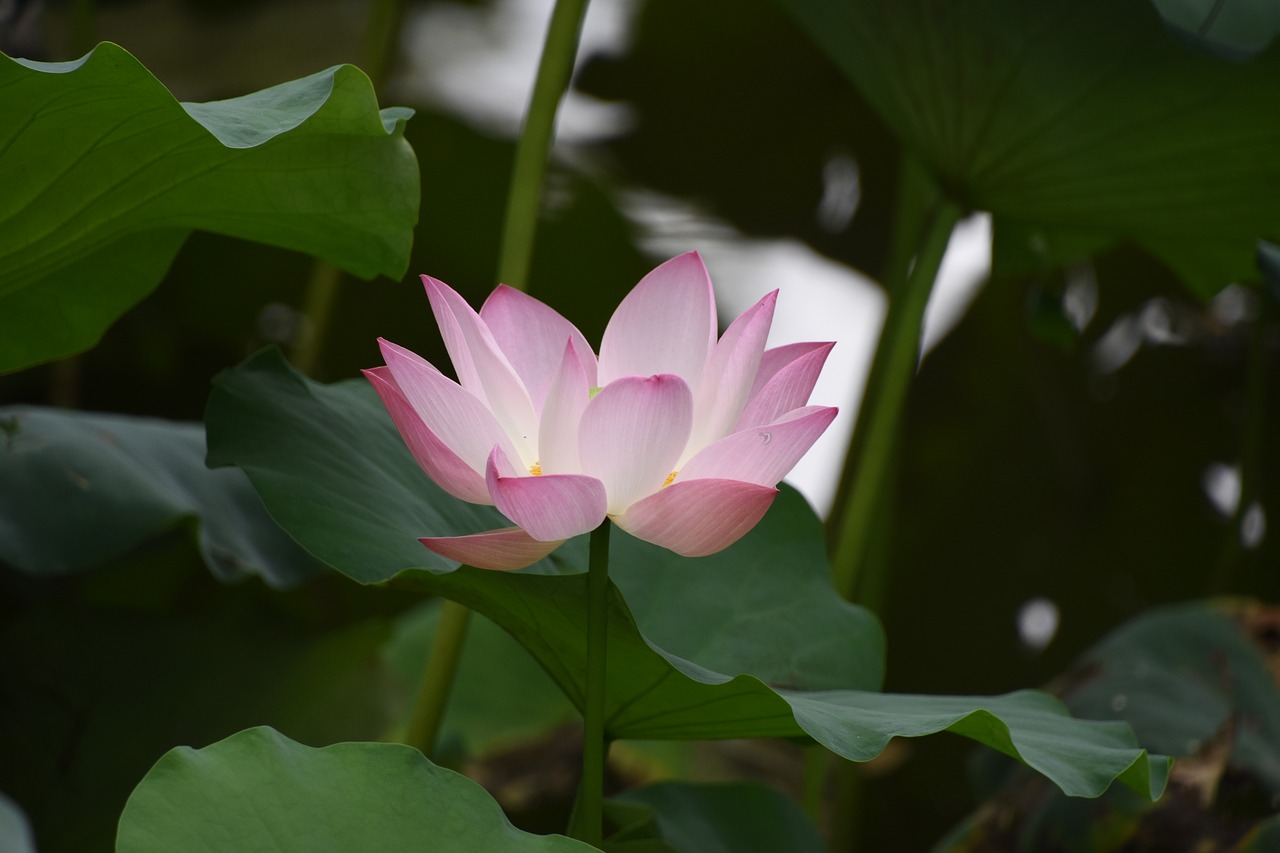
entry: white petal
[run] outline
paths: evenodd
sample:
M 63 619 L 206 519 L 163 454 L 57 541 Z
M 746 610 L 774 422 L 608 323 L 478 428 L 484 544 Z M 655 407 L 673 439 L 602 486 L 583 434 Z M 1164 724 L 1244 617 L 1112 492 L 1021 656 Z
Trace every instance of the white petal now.
M 499 348 L 491 333 L 479 316 L 462 297 L 442 283 L 428 276 L 421 276 L 463 387 L 485 402 L 508 435 L 526 464 L 536 462 L 537 430 L 537 417 L 530 397 L 514 368 Z
M 635 536 L 689 557 L 705 556 L 722 550 L 735 542 L 760 521 L 778 492 L 774 488 L 733 480 L 700 479 L 684 483 L 676 483 L 634 504 L 623 514 L 615 519 L 618 526 Z
M 565 474 L 536 476 L 511 470 L 511 463 L 496 446 L 487 467 L 488 491 L 498 509 L 538 541 L 561 541 L 593 530 L 605 520 L 606 499 L 604 486 L 598 479 L 581 475 Z
M 417 415 L 436 436 L 465 463 L 482 476 L 490 453 L 495 445 L 501 446 L 508 454 L 518 458 L 514 446 L 487 406 L 466 390 L 442 374 L 418 355 L 381 338 L 379 344 L 384 358 L 397 386 Z
M 537 411 L 541 411 L 550 385 L 559 369 L 566 341 L 570 341 L 587 370 L 589 387 L 594 387 L 596 369 L 594 352 L 578 329 L 553 309 L 533 297 L 504 285 L 497 288 L 488 298 L 480 310 L 479 315 L 528 390 Z
M 598 479 L 604 484 L 608 497 L 608 513 L 615 515 L 637 500 L 658 490 L 672 471 L 688 440 L 692 421 L 692 395 L 684 380 L 670 373 L 647 377 L 623 377 L 604 387 L 588 405 L 582 417 L 579 444 L 583 473 Z
M 777 422 L 737 432 L 710 445 L 694 456 L 679 472 L 676 482 L 686 482 L 699 479 L 725 479 L 740 480 L 773 487 L 788 473 L 829 425 L 838 412 L 835 408 L 814 406 L 796 410 Z
M 694 427 L 689 445 L 686 449 L 681 464 L 700 449 L 728 434 L 745 407 L 757 372 L 773 317 L 777 294 L 775 289 L 731 323 L 711 354 L 704 379 L 695 394 Z
M 765 351 L 755 385 L 748 403 L 732 430 L 738 431 L 773 422 L 789 412 L 806 405 L 833 343 L 803 343 L 789 345 Z
M 647 376 L 663 373 L 679 375 L 694 389 L 700 379 L 716 336 L 715 302 L 708 273 L 696 251 L 669 260 L 644 277 L 616 309 L 603 335 L 600 352 L 598 381 L 602 387 L 624 376 Z
M 590 378 L 575 347 L 571 341 L 564 346 L 561 362 L 555 377 L 551 383 L 542 410 L 539 426 L 539 461 L 544 474 L 565 473 L 578 473 L 582 471 L 579 453 L 580 421 L 590 399 Z

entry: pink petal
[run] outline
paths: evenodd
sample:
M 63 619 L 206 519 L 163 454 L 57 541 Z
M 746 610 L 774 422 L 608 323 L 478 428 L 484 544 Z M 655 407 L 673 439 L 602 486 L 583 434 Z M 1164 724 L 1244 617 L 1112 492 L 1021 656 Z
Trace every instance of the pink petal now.
M 363 371 L 378 393 L 413 456 L 433 481 L 450 494 L 465 501 L 488 505 L 492 504 L 484 477 L 469 465 L 443 442 L 421 419 L 400 390 L 389 368 L 382 367 Z
M 684 452 L 686 456 L 727 435 L 743 411 L 759 368 L 764 345 L 772 322 L 777 296 L 776 290 L 768 294 L 734 321 L 717 344 L 709 359 L 706 372 L 695 396 L 694 427 L 689 445 Z
M 537 416 L 527 390 L 514 369 L 479 316 L 462 297 L 442 282 L 425 275 L 422 278 L 448 350 L 456 368 L 461 386 L 486 403 L 490 410 L 528 463 L 536 461 Z
M 793 467 L 831 423 L 837 413 L 836 408 L 812 406 L 799 409 L 771 424 L 737 432 L 710 445 L 698 453 L 679 471 L 676 483 L 705 479 L 732 479 L 770 486 L 776 485 Z
M 724 549 L 746 534 L 765 514 L 777 492 L 775 488 L 736 480 L 700 479 L 681 483 L 677 482 L 634 504 L 623 514 L 614 519 L 618 526 L 635 536 L 689 557 L 705 556 Z
M 535 540 L 519 527 L 510 527 L 466 536 L 421 538 L 420 542 L 435 553 L 457 562 L 483 569 L 500 570 L 512 570 L 526 567 L 545 557 L 561 545 L 562 541 L 547 542 Z
M 765 351 L 749 401 L 732 429 L 736 432 L 775 421 L 787 413 L 806 405 L 833 343 L 800 343 L 788 345 Z
M 583 472 L 600 480 L 608 496 L 608 511 L 611 515 L 620 513 L 633 502 L 658 490 L 672 471 L 688 440 L 692 422 L 692 394 L 684 380 L 670 373 L 655 376 L 620 378 L 606 386 L 591 400 L 582 416 L 579 446 Z
M 561 541 L 595 529 L 605 520 L 606 496 L 603 484 L 595 478 L 573 474 L 532 475 L 514 471 L 512 464 L 496 446 L 489 459 L 486 475 L 489 492 L 499 510 L 526 531 L 534 539 L 541 541 Z
M 580 421 L 590 399 L 590 389 L 587 366 L 583 363 L 571 340 L 565 345 L 557 374 L 551 383 L 542 409 L 539 428 L 539 461 L 544 474 L 577 473 L 582 471 L 579 453 Z M 594 356 L 592 356 L 590 369 L 594 369 Z
M 602 387 L 624 376 L 647 376 L 662 373 L 680 375 L 692 388 L 697 386 L 716 336 L 715 302 L 708 274 L 698 254 L 692 251 L 668 261 L 644 277 L 616 309 L 604 333 L 600 350 L 598 381 Z
M 596 364 L 594 352 L 579 330 L 557 312 L 537 299 L 502 284 L 490 295 L 480 310 L 479 315 L 528 390 L 536 410 L 541 411 L 550 385 L 561 363 L 566 341 L 570 341 L 587 370 L 589 387 L 595 387 Z
M 489 409 L 478 399 L 412 352 L 380 338 L 381 351 L 397 387 L 416 414 L 431 432 L 464 463 L 481 476 L 494 445 L 501 446 L 509 455 L 516 456 L 515 448 Z

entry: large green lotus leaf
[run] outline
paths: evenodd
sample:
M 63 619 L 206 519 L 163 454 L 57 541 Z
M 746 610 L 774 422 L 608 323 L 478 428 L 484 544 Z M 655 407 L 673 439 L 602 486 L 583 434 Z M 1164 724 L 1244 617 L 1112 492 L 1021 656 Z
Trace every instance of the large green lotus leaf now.
M 652 739 L 810 736 L 847 758 L 868 761 L 892 738 L 952 730 L 1019 757 L 1073 794 L 1096 795 L 1118 777 L 1147 795 L 1164 786 L 1163 761 L 1151 766 L 1124 724 L 1076 722 L 1051 696 L 1027 692 L 996 698 L 891 696 L 875 693 L 881 678 L 883 639 L 874 617 L 840 600 L 829 583 L 820 523 L 797 493 L 786 488 L 763 522 L 740 542 L 720 553 L 693 562 L 619 533 L 611 542 L 611 575 L 616 585 L 609 603 L 608 731 L 615 738 Z M 585 551 L 580 540 L 559 549 L 553 573 L 488 571 L 440 565 L 441 559 L 419 551 L 418 536 L 470 532 L 497 525 L 493 510 L 466 505 L 446 496 L 421 474 L 371 390 L 356 382 L 324 386 L 305 380 L 270 350 L 218 378 L 207 412 L 211 464 L 237 464 L 247 472 L 278 522 L 316 556 L 359 581 L 417 588 L 453 598 L 488 616 L 522 642 L 577 706 L 582 707 L 586 613 Z
M 701 784 L 667 781 L 628 791 L 613 799 L 618 802 L 642 805 L 652 810 L 652 819 L 661 838 L 682 853 L 771 853 L 784 850 L 793 853 L 821 853 L 827 849 L 819 833 L 796 803 L 776 791 L 756 783 Z
M 939 0 L 869 0 L 781 0 L 880 113 L 901 140 L 958 200 L 997 215 L 997 250 L 1003 227 L 1028 237 L 1040 251 L 1130 240 L 1157 254 L 1200 293 L 1212 293 L 1230 281 L 1253 278 L 1253 240 L 1280 234 L 1280 112 L 1258 108 L 1273 101 L 1280 78 L 1280 51 L 1274 48 L 1246 63 L 1228 63 L 1187 46 L 1171 33 L 1150 3 L 1103 0 L 1051 0 L 1029 4 L 1015 0 L 981 0 L 960 4 Z
M 406 268 L 419 201 L 416 158 L 401 134 L 409 109 L 379 110 L 369 78 L 352 66 L 340 66 L 239 98 L 203 104 L 180 104 L 136 59 L 115 44 L 103 43 L 80 61 L 44 63 L 0 57 L 0 187 L 0 361 L 0 371 L 13 370 L 91 346 L 112 321 L 157 285 L 190 229 L 203 229 L 306 252 L 365 278 L 380 274 L 399 277 Z
M 488 793 L 466 777 L 432 764 L 415 749 L 399 744 L 342 743 L 318 749 L 298 744 L 266 726 L 243 731 L 203 749 L 176 748 L 162 757 L 133 792 L 121 816 L 117 853 L 155 853 L 241 850 L 320 853 L 362 850 L 589 851 L 596 848 L 562 836 L 537 836 L 514 828 Z
M 233 581 L 255 573 L 277 589 L 294 586 L 324 569 L 276 526 L 241 471 L 210 470 L 204 465 L 205 435 L 201 425 L 130 416 L 93 414 L 35 407 L 0 407 L 0 546 L 0 562 L 35 575 L 60 575 L 102 565 L 168 528 L 187 521 L 195 526 L 204 563 L 223 581 Z

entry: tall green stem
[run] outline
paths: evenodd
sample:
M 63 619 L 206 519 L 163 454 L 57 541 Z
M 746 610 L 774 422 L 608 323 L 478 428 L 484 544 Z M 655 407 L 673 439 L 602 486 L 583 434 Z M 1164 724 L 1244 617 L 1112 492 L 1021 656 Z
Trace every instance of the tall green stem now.
M 320 353 L 327 334 L 343 276 L 342 270 L 326 261 L 316 259 L 313 263 L 303 301 L 302 314 L 303 322 L 292 352 L 292 360 L 296 368 L 304 374 L 314 375 L 318 365 Z M 376 91 L 381 91 L 394 61 L 405 4 L 403 0 L 371 0 L 367 20 L 362 63 Z
M 960 219 L 959 207 L 943 200 L 935 208 L 915 260 L 901 287 L 892 289 L 888 311 L 859 414 L 843 480 L 849 491 L 834 532 L 833 577 L 837 589 L 845 599 L 853 600 L 866 579 L 862 577 L 870 533 L 892 469 L 893 449 L 908 389 L 918 363 L 924 312 L 953 227 Z
M 570 81 L 588 0 L 557 0 L 549 25 L 530 103 L 517 147 L 514 168 L 505 217 L 499 267 L 499 281 L 519 290 L 526 289 L 548 156 L 553 136 L 556 111 Z
M 586 691 L 584 705 L 583 772 L 570 830 L 571 835 L 589 844 L 599 847 L 603 839 L 603 789 L 605 760 L 608 746 L 605 731 L 605 706 L 607 666 L 607 631 L 609 535 L 611 524 L 607 519 L 591 534 L 589 550 Z
M 531 255 L 546 160 L 558 107 L 572 70 L 587 0 L 557 0 L 548 29 L 536 81 L 518 147 L 510 190 L 499 265 L 503 280 L 510 286 L 523 288 Z M 429 755 L 434 747 L 434 741 L 447 701 L 467 625 L 467 609 L 458 603 L 446 601 L 438 624 L 410 730 L 410 743 Z M 600 783 L 596 784 L 596 834 L 599 830 L 602 797 Z M 372 34 L 370 44 L 394 44 L 385 33 L 380 38 Z M 383 5 L 404 6 L 400 0 L 384 0 Z M 607 561 L 607 523 L 604 535 Z M 602 775 L 603 754 L 598 757 Z M 600 713 L 597 725 L 603 725 Z M 599 644 L 603 655 L 603 638 Z
M 407 744 L 416 748 L 429 757 L 434 748 L 459 660 L 471 611 L 465 606 L 449 600 L 443 600 L 434 639 L 415 701 L 413 712 L 405 738 Z

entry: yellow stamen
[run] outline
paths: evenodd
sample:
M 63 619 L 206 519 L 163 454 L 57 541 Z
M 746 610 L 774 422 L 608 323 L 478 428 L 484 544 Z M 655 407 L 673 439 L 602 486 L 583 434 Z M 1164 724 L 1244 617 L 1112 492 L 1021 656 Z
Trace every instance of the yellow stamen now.
M 535 462 L 529 469 L 530 474 L 534 476 L 541 476 L 543 472 L 540 465 L 540 462 Z
M 663 484 L 662 488 L 664 488 L 672 484 L 672 483 L 676 478 L 679 472 L 677 471 L 672 471 L 666 478 Z

